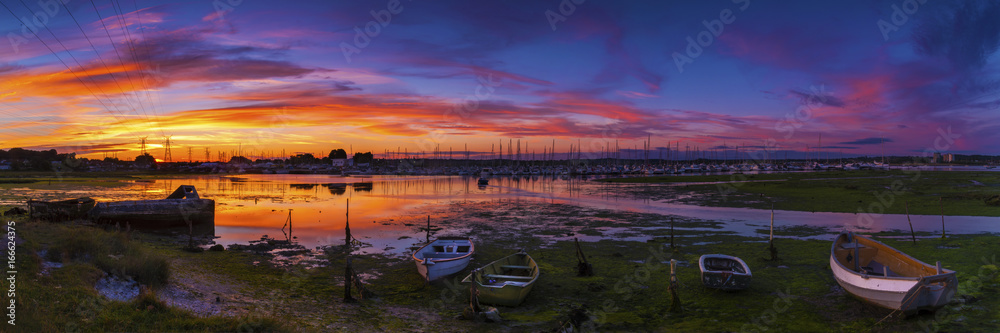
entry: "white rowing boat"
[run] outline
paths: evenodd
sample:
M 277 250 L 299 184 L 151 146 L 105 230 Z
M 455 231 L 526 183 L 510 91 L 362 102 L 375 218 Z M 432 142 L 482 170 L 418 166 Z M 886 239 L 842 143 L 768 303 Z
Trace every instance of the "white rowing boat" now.
M 416 264 L 418 272 L 428 281 L 432 281 L 458 272 L 464 269 L 469 263 L 474 253 L 474 245 L 470 238 L 452 237 L 441 237 L 417 250 L 413 253 L 412 257 Z
M 730 291 L 747 289 L 752 281 L 752 274 L 749 267 L 744 261 L 737 257 L 720 254 L 708 254 L 702 255 L 699 259 L 699 267 L 701 271 L 702 282 L 706 287 Z
M 912 313 L 922 310 L 934 310 L 948 303 L 957 291 L 958 284 L 955 271 L 941 268 L 940 262 L 935 266 L 929 265 L 880 242 L 851 233 L 842 233 L 834 241 L 831 249 L 830 264 L 835 279 L 847 292 L 864 301 L 883 307 L 908 313 Z

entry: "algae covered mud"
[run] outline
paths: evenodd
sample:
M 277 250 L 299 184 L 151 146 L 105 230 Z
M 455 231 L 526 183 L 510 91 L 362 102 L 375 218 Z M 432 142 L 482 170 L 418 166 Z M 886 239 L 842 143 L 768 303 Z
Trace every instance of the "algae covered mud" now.
M 16 203 L 15 197 L 55 197 L 58 191 L 75 191 L 102 200 L 157 198 L 181 184 L 197 186 L 202 197 L 216 199 L 218 206 L 214 241 L 228 246 L 226 251 L 184 251 L 187 238 L 134 233 L 126 250 L 75 256 L 90 243 L 71 236 L 91 227 L 43 223 L 18 217 L 26 241 L 18 251 L 30 259 L 22 272 L 41 276 L 25 288 L 24 298 L 39 300 L 25 309 L 25 320 L 40 323 L 39 330 L 66 330 L 66 324 L 81 330 L 129 330 L 426 331 L 544 331 L 573 322 L 586 331 L 943 331 L 995 331 L 1000 329 L 1000 273 L 995 259 L 1000 247 L 996 233 L 996 216 L 946 216 L 948 238 L 940 238 L 940 215 L 926 223 L 912 215 L 918 241 L 911 241 L 905 215 L 879 215 L 868 225 L 858 224 L 858 214 L 778 210 L 775 215 L 777 260 L 768 260 L 767 240 L 770 211 L 743 207 L 708 207 L 653 196 L 660 184 L 614 184 L 573 179 L 533 178 L 493 178 L 487 187 L 476 186 L 474 177 L 354 177 L 238 175 L 129 180 L 114 185 L 39 183 L 10 186 L 5 199 Z M 835 283 L 828 265 L 830 240 L 842 229 L 859 230 L 925 262 L 941 261 L 945 267 L 958 272 L 959 292 L 951 304 L 935 312 L 905 317 L 875 308 L 850 297 Z M 519 307 L 500 307 L 501 324 L 456 319 L 469 304 L 468 287 L 457 282 L 475 268 L 523 249 L 533 256 L 541 273 L 531 293 Z M 467 270 L 428 285 L 405 254 L 424 241 L 427 216 L 432 222 L 431 236 L 463 234 L 476 240 L 476 253 Z M 119 274 L 115 267 L 135 256 L 169 262 L 169 278 L 152 280 L 150 294 L 125 302 L 108 300 L 93 289 L 102 276 Z M 696 260 L 708 252 L 739 255 L 753 271 L 754 281 L 742 292 L 719 291 L 702 287 Z M 352 265 L 370 296 L 355 304 L 344 304 L 346 198 L 350 200 L 350 231 L 362 244 L 352 252 Z M 241 245 L 261 237 L 284 238 L 283 230 L 293 242 L 312 249 L 306 260 L 281 262 L 282 253 Z M 679 312 L 671 312 L 669 260 L 677 260 Z M 575 238 L 594 269 L 594 276 L 578 277 Z M 43 304 L 63 304 L 47 315 Z M 103 232 L 118 240 L 122 231 Z M 67 239 L 77 246 L 59 246 Z

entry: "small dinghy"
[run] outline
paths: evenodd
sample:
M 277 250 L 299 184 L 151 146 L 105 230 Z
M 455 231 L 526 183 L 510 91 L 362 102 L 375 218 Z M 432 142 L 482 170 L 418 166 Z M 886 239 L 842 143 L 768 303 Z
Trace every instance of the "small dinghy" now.
M 417 250 L 413 253 L 412 257 L 416 264 L 418 272 L 428 281 L 433 281 L 446 276 L 457 273 L 467 267 L 471 258 L 474 253 L 474 245 L 470 238 L 454 237 L 441 237 Z
M 462 280 L 462 283 L 473 283 L 473 287 L 478 293 L 478 299 L 480 303 L 515 307 L 524 301 L 539 276 L 539 268 L 533 259 L 526 252 L 520 252 L 500 259 L 474 271 Z
M 957 291 L 958 284 L 955 271 L 942 269 L 939 261 L 935 267 L 907 255 L 883 243 L 851 233 L 842 233 L 834 241 L 831 249 L 830 264 L 834 276 L 839 285 L 852 295 L 862 300 L 876 305 L 910 314 L 923 310 L 934 310 L 948 303 Z
M 720 254 L 708 254 L 700 256 L 699 263 L 699 267 L 701 271 L 701 277 L 703 284 L 707 287 L 717 289 L 730 291 L 748 289 L 752 279 L 752 274 L 746 263 L 738 257 Z

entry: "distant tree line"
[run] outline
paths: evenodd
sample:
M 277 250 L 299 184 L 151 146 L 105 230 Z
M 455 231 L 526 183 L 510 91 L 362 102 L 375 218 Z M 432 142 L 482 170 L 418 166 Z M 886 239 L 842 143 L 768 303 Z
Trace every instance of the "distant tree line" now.
M 53 170 L 53 166 L 52 162 L 59 161 L 64 162 L 65 167 L 71 168 L 79 165 L 75 153 L 63 154 L 58 153 L 55 149 L 40 151 L 28 150 L 20 148 L 13 148 L 9 150 L 0 150 L 0 161 L 5 161 L 10 164 L 11 170 L 18 171 L 25 171 L 29 170 L 42 171 L 48 171 Z
M 371 163 L 374 159 L 373 153 L 369 152 L 363 153 L 359 152 L 354 154 L 353 158 L 356 163 Z M 343 149 L 333 149 L 329 154 L 329 159 L 348 159 L 348 153 Z

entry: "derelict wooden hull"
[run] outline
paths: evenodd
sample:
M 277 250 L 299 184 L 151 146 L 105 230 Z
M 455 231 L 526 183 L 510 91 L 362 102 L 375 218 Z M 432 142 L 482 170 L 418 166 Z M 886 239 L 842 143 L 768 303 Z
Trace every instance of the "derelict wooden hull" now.
M 29 200 L 27 203 L 29 207 L 30 216 L 51 220 L 56 220 L 65 219 L 69 220 L 85 218 L 90 210 L 95 206 L 96 200 L 85 197 L 82 198 L 58 201 L 45 201 Z
M 99 203 L 90 211 L 90 217 L 97 222 L 123 225 L 127 224 L 134 228 L 156 228 L 187 227 L 189 222 L 193 225 L 198 225 L 206 223 L 214 223 L 215 205 L 214 199 L 162 199 L 153 200 L 126 201 Z

